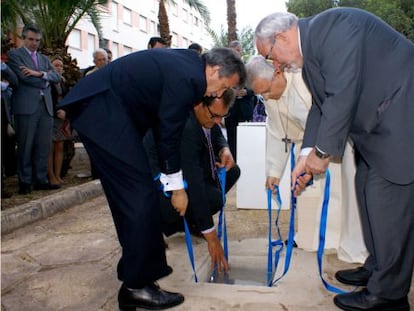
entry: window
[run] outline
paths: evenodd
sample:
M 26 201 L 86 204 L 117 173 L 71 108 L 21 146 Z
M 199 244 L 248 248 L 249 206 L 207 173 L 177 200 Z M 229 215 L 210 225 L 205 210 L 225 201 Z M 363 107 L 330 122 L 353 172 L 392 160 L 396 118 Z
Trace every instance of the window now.
M 185 9 L 183 9 L 183 17 L 182 17 L 184 22 L 187 23 L 188 23 L 188 11 Z
M 189 45 L 189 40 L 187 38 L 183 38 L 183 48 L 187 48 Z
M 68 39 L 69 45 L 70 46 L 73 48 L 77 49 L 81 49 L 81 31 L 77 29 L 74 29 L 70 34 Z
M 123 20 L 124 24 L 131 25 L 132 25 L 132 11 L 129 9 L 125 7 L 123 9 Z
M 139 21 L 139 29 L 144 32 L 147 32 L 147 18 L 141 15 L 140 14 Z
M 179 47 L 178 46 L 178 34 L 174 32 L 173 31 L 172 38 L 172 46 L 175 48 Z
M 132 53 L 132 48 L 127 46 L 124 46 L 124 53 L 122 54 L 127 55 L 131 53 Z
M 114 30 L 118 30 L 118 3 L 114 2 L 112 2 L 111 7 L 111 17 L 112 27 Z
M 93 34 L 88 34 L 88 44 L 87 48 L 88 52 L 92 53 L 95 49 L 95 35 Z
M 112 60 L 114 60 L 118 58 L 119 56 L 119 44 L 114 42 L 112 44 L 112 52 L 113 56 Z
M 172 3 L 171 5 L 172 7 L 172 11 L 175 16 L 178 16 L 179 11 L 178 6 L 176 3 Z
M 151 21 L 151 25 L 150 34 L 155 35 L 157 35 L 158 34 L 157 25 L 154 21 Z

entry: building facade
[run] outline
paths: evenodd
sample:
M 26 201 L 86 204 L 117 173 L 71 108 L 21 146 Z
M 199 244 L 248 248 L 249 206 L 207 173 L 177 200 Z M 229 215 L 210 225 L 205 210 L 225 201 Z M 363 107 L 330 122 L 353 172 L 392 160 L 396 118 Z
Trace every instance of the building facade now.
M 68 52 L 76 59 L 80 68 L 84 68 L 94 64 L 92 55 L 93 51 L 100 47 L 107 47 L 113 52 L 113 60 L 119 57 L 123 56 L 135 51 L 146 49 L 149 39 L 153 36 L 159 36 L 158 10 L 159 4 L 159 0 L 108 0 L 106 5 L 100 5 L 101 15 L 100 20 L 101 20 L 104 43 L 100 45 L 97 32 L 90 21 L 88 17 L 84 17 L 76 26 L 69 36 L 67 43 L 69 47 Z M 196 42 L 206 48 L 210 48 L 212 44 L 210 36 L 206 30 L 205 24 L 200 15 L 195 9 L 191 8 L 181 0 L 175 0 L 174 3 L 167 1 L 166 6 L 169 20 L 170 30 L 172 37 L 171 48 L 187 48 L 191 43 Z

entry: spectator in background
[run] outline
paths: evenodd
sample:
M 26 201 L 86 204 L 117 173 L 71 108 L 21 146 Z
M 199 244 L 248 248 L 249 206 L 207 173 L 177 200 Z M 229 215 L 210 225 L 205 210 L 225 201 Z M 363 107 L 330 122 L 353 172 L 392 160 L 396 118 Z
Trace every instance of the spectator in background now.
M 61 173 L 64 154 L 64 140 L 72 140 L 72 136 L 69 121 L 58 118 L 55 113 L 54 118 L 54 122 L 52 140 L 52 147 L 49 154 L 48 169 L 48 176 L 51 184 L 60 185 L 64 183 Z M 52 65 L 56 71 L 61 75 L 61 81 L 56 83 L 51 83 L 51 90 L 54 110 L 56 114 L 58 104 L 66 94 L 69 89 L 63 76 L 63 60 L 59 57 L 55 57 L 52 61 Z
M 252 121 L 254 105 L 257 100 L 253 91 L 245 87 L 241 87 L 236 90 L 236 99 L 234 104 L 230 110 L 229 115 L 225 120 L 225 125 L 227 133 L 227 139 L 232 155 L 237 163 L 237 127 L 240 122 Z M 229 47 L 237 54 L 240 59 L 242 59 L 242 47 L 239 41 L 231 41 Z
M 194 50 L 200 54 L 202 54 L 203 50 L 202 46 L 200 44 L 196 43 L 193 43 L 189 45 L 188 49 L 190 49 Z
M 88 70 L 85 70 L 84 75 L 85 76 L 86 76 L 95 72 L 101 68 L 108 64 L 108 55 L 105 49 L 99 48 L 93 52 L 93 61 L 95 65 L 95 66 Z
M 147 45 L 148 50 L 149 49 L 162 48 L 168 48 L 167 43 L 163 38 L 159 37 L 151 37 Z
M 15 133 L 12 124 L 11 104 L 12 96 L 12 88 L 18 85 L 18 79 L 14 72 L 2 60 L 1 65 L 1 198 L 8 198 L 12 196 L 11 192 L 6 191 L 4 185 L 4 178 L 15 174 L 16 170 L 16 164 L 15 141 L 14 137 Z
M 111 62 L 113 58 L 113 54 L 111 50 L 105 47 L 102 48 L 107 52 L 108 59 L 108 63 L 109 63 Z
M 85 71 L 84 76 L 87 76 L 93 73 L 107 65 L 109 63 L 108 59 L 108 55 L 105 49 L 101 48 L 94 51 L 93 55 L 93 59 L 95 66 L 90 69 L 89 71 Z M 90 161 L 91 175 L 93 180 L 94 179 L 98 179 L 97 171 L 96 170 L 92 161 Z M 89 177 L 88 175 L 85 176 Z
M 235 163 L 219 125 L 221 121 L 228 113 L 230 107 L 234 101 L 234 90 L 227 90 L 220 99 L 210 97 L 204 98 L 202 103 L 195 105 L 187 120 L 182 136 L 180 149 L 181 155 L 181 165 L 184 177 L 188 185 L 188 208 L 185 216 L 191 232 L 206 239 L 213 266 L 217 264 L 220 271 L 222 267 L 227 271 L 228 265 L 214 226 L 213 216 L 223 207 L 222 193 L 215 170 L 216 166 L 227 168 L 225 191 L 227 193 L 240 177 L 240 169 Z M 182 217 L 175 211 L 169 199 L 160 191 L 162 227 L 163 232 L 167 236 L 184 230 Z M 160 174 L 158 157 L 152 132 L 150 130 L 143 140 L 147 150 L 154 177 Z M 207 134 L 212 142 L 208 141 Z
M 18 166 L 19 194 L 26 194 L 31 192 L 32 182 L 35 190 L 49 190 L 58 188 L 61 186 L 50 184 L 47 174 L 48 161 L 48 157 L 51 145 L 53 126 L 53 115 L 54 115 L 50 84 L 55 83 L 60 81 L 60 76 L 54 69 L 49 59 L 45 56 L 37 52 L 42 36 L 41 30 L 35 25 L 26 25 L 23 29 L 22 35 L 23 39 L 23 47 L 9 51 L 8 56 L 8 63 L 19 79 L 19 84 L 13 91 L 13 100 L 12 111 L 14 116 L 17 144 Z

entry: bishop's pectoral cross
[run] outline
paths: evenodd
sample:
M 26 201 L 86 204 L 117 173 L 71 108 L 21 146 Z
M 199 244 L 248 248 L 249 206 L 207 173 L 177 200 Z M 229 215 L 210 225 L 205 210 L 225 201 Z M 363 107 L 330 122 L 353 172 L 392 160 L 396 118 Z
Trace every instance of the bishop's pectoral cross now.
M 285 144 L 285 151 L 287 154 L 288 150 L 288 144 L 290 144 L 292 142 L 290 138 L 289 139 L 286 133 L 285 138 L 281 139 Z

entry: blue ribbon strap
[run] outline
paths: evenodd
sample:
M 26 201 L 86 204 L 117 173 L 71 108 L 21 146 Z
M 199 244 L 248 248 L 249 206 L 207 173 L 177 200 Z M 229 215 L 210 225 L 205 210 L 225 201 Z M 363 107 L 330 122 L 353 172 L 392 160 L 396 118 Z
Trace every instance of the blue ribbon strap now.
M 322 272 L 322 263 L 325 244 L 326 232 L 327 219 L 328 207 L 330 195 L 330 173 L 328 169 L 326 172 L 326 179 L 324 193 L 324 197 L 322 206 L 320 222 L 319 237 L 319 243 L 317 253 L 317 257 L 319 273 L 321 280 L 323 284 L 327 290 L 337 294 L 348 293 L 345 291 L 329 284 L 323 277 Z

